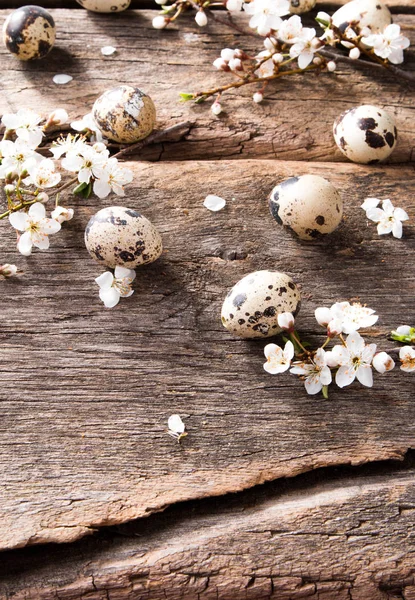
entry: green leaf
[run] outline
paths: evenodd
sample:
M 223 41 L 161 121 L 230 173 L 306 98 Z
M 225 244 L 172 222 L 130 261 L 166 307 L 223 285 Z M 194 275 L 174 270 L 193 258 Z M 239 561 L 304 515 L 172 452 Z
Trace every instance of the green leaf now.
M 202 104 L 200 103 L 206 102 L 204 101 L 208 98 L 205 96 L 200 96 L 199 98 L 195 99 L 195 103 L 198 104 Z
M 85 183 L 81 183 L 76 187 L 74 188 L 73 193 L 76 194 L 81 194 L 82 191 L 86 188 L 88 184 L 84 182 Z
M 316 17 L 315 20 L 325 28 L 326 28 L 330 26 L 330 23 L 322 19 Z
M 90 184 L 82 184 L 76 189 L 81 188 L 78 192 L 75 192 L 79 195 L 86 199 L 88 199 L 92 193 L 92 182 L 88 183 Z
M 328 400 L 329 398 L 328 391 L 328 387 L 327 385 L 323 385 L 322 390 L 323 397 Z
M 182 102 L 186 102 L 194 99 L 194 94 L 188 93 L 180 93 L 179 95 Z

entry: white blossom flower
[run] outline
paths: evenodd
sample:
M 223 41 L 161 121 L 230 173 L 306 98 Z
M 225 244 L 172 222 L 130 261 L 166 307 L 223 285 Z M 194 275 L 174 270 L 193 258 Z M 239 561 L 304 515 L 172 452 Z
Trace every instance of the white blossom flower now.
M 130 169 L 120 166 L 116 158 L 110 158 L 104 165 L 93 169 L 96 179 L 93 185 L 93 191 L 100 199 L 107 197 L 112 192 L 119 196 L 125 196 L 124 186 L 130 183 L 133 179 L 133 173 Z
M 294 347 L 291 341 L 287 341 L 285 345 L 284 349 L 275 344 L 269 344 L 265 346 L 264 353 L 267 361 L 264 365 L 264 369 L 271 374 L 278 374 L 284 372 L 290 368 L 292 358 L 294 357 Z
M 0 156 L 1 160 L 0 171 L 0 178 L 4 178 L 7 174 L 12 173 L 19 175 L 28 170 L 30 166 L 43 159 L 43 158 L 40 154 L 35 152 L 33 148 L 29 145 L 22 138 L 18 138 L 15 142 L 8 140 L 4 140 L 0 142 Z
M 260 35 L 265 35 L 269 34 L 271 30 L 277 30 L 282 21 L 281 17 L 290 13 L 290 5 L 289 0 L 252 0 L 248 3 L 244 3 L 243 7 L 245 12 L 252 17 L 249 22 L 250 27 L 257 30 Z
M 203 27 L 207 25 L 208 20 L 206 14 L 203 10 L 199 10 L 196 14 L 195 16 L 195 20 L 198 26 Z
M 268 50 L 260 52 L 256 57 L 257 61 L 262 63 L 259 67 L 255 72 L 255 75 L 258 77 L 264 78 L 272 76 L 274 73 L 275 68 L 275 64 Z M 268 58 L 266 61 L 262 62 L 264 58 Z
M 375 354 L 372 364 L 376 371 L 382 374 L 393 369 L 395 367 L 395 363 L 391 356 L 385 352 L 382 352 Z
M 16 132 L 17 137 L 23 140 L 33 148 L 35 148 L 40 145 L 43 135 L 42 127 L 38 125 L 42 121 L 42 117 L 30 109 L 19 109 L 16 114 L 3 114 L 2 121 L 7 130 L 12 130 Z
M 52 219 L 46 217 L 46 211 L 43 204 L 37 202 L 30 206 L 28 213 L 22 211 L 14 212 L 9 215 L 9 220 L 12 226 L 18 231 L 23 232 L 18 241 L 18 251 L 25 256 L 30 256 L 33 246 L 43 249 L 49 248 L 49 236 L 58 232 L 61 228 L 60 223 Z
M 288 20 L 283 20 L 281 24 L 278 29 L 278 38 L 282 41 L 286 43 L 293 44 L 302 37 L 303 31 L 303 27 L 301 19 L 298 15 L 292 15 Z
M 415 349 L 410 346 L 405 346 L 400 349 L 399 356 L 402 364 L 400 368 L 406 372 L 415 372 Z
M 290 56 L 293 58 L 297 58 L 299 68 L 304 69 L 311 63 L 314 57 L 314 53 L 319 49 L 314 42 L 316 33 L 315 28 L 303 28 L 302 31 L 301 37 L 297 39 L 296 43 L 290 47 Z
M 44 159 L 28 168 L 29 177 L 25 179 L 25 185 L 34 185 L 38 188 L 43 189 L 54 187 L 61 181 L 61 175 L 55 171 L 55 164 L 53 160 L 49 159 Z
M 244 0 L 227 0 L 226 4 L 226 8 L 231 12 L 240 12 L 242 9 L 242 5 L 243 7 Z
M 337 363 L 340 367 L 336 374 L 335 382 L 341 388 L 351 384 L 357 378 L 360 383 L 367 387 L 372 387 L 373 383 L 373 376 L 371 364 L 376 351 L 376 344 L 370 344 L 366 346 L 364 340 L 356 330 L 348 335 L 345 346 L 336 345 L 331 352 L 331 356 Z
M 409 218 L 406 212 L 400 208 L 395 208 L 389 199 L 387 199 L 382 202 L 382 208 L 374 207 L 376 208 L 369 208 L 366 212 L 367 218 L 377 223 L 377 230 L 379 235 L 387 234 L 392 232 L 393 236 L 398 239 L 402 237 L 402 221 L 408 220 Z
M 67 170 L 78 174 L 78 182 L 88 184 L 92 178 L 97 177 L 100 172 L 100 169 L 104 168 L 108 158 L 100 152 L 96 152 L 95 148 L 85 145 L 81 150 L 81 154 L 76 154 L 73 152 L 68 152 L 62 162 L 62 167 Z
M 294 362 L 293 366 L 290 370 L 290 373 L 299 375 L 305 377 L 305 387 L 308 394 L 313 395 L 319 393 L 322 389 L 323 386 L 328 385 L 332 382 L 332 376 L 331 371 L 326 361 L 326 353 L 323 348 L 319 348 L 313 358 L 312 363 L 298 362 Z
M 72 219 L 74 215 L 74 210 L 70 208 L 68 209 L 60 205 L 58 205 L 51 213 L 51 218 L 57 221 L 57 222 L 61 224 L 66 221 L 68 221 Z
M 103 138 L 102 134 L 97 125 L 95 121 L 92 113 L 88 113 L 79 120 L 71 122 L 71 127 L 75 130 L 81 132 L 93 132 L 94 137 L 97 141 L 102 142 Z
M 81 154 L 86 145 L 84 137 L 73 136 L 72 134 L 69 134 L 65 137 L 60 137 L 58 140 L 54 141 L 52 146 L 50 150 L 53 155 L 55 159 L 59 159 L 65 154 L 69 153 L 72 154 L 77 155 Z
M 7 263 L 6 264 L 0 265 L 0 279 L 4 279 L 15 276 L 17 273 L 18 269 L 16 265 Z
M 121 297 L 130 297 L 135 292 L 131 289 L 131 285 L 136 276 L 136 272 L 121 266 L 116 266 L 113 274 L 108 270 L 94 280 L 100 288 L 99 293 L 100 298 L 106 307 L 111 308 L 117 305 Z
M 186 435 L 185 430 L 185 425 L 181 418 L 178 414 L 174 414 L 169 417 L 168 422 L 168 434 L 175 438 L 179 440 Z
M 349 334 L 361 328 L 369 327 L 373 325 L 377 322 L 378 318 L 374 310 L 362 305 L 357 302 L 351 304 L 348 302 L 341 302 L 332 304 L 331 311 L 333 318 L 342 320 L 343 333 Z
M 409 47 L 411 41 L 406 37 L 401 35 L 400 26 L 396 24 L 389 24 L 382 33 L 374 34 L 362 38 L 362 42 L 367 46 L 373 47 L 374 53 L 381 58 L 386 59 L 393 64 L 399 64 L 404 61 L 403 50 Z

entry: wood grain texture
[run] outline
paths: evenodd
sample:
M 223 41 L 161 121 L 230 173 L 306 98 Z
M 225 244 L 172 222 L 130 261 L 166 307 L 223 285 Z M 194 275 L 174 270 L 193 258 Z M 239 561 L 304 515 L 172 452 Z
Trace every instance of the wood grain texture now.
M 359 206 L 367 195 L 389 196 L 415 216 L 413 167 L 365 168 L 350 164 L 312 164 L 269 161 L 181 162 L 177 163 L 130 163 L 136 176 L 123 205 L 139 209 L 161 230 L 166 250 L 161 260 L 138 271 L 136 294 L 113 310 L 105 310 L 99 300 L 94 279 L 102 270 L 88 256 L 83 244 L 83 231 L 89 217 L 98 209 L 96 199 L 78 203 L 75 218 L 52 243 L 53 251 L 18 260 L 26 275 L 2 285 L 1 376 L 2 420 L 0 530 L 1 547 L 8 548 L 50 541 L 69 541 L 91 532 L 95 527 L 125 521 L 157 511 L 174 502 L 241 490 L 274 478 L 291 476 L 320 466 L 363 462 L 403 456 L 414 440 L 413 378 L 398 371 L 376 379 L 375 391 L 356 386 L 335 392 L 331 401 L 308 397 L 295 377 L 273 377 L 262 371 L 264 342 L 248 342 L 233 338 L 220 324 L 220 307 L 227 290 L 246 273 L 265 268 L 285 270 L 301 287 L 304 300 L 298 327 L 311 337 L 318 333 L 313 316 L 315 307 L 356 296 L 380 313 L 379 326 L 370 333 L 382 348 L 390 346 L 385 334 L 399 324 L 412 322 L 415 309 L 415 284 L 412 273 L 415 239 L 413 225 L 407 225 L 403 241 L 378 237 L 373 226 L 369 227 Z M 269 214 L 266 198 L 275 183 L 289 176 L 312 172 L 327 177 L 340 189 L 345 202 L 345 221 L 337 233 L 320 242 L 303 244 L 278 227 Z M 177 412 L 188 417 L 189 438 L 181 447 L 164 432 L 168 415 Z M 228 201 L 227 209 L 213 215 L 201 205 L 207 193 L 221 193 Z M 14 260 L 12 231 L 3 223 L 2 258 L 9 262 Z M 118 202 L 111 198 L 101 205 Z
M 4 554 L 0 567 L 0 600 L 166 600 L 206 600 L 215 599 L 296 600 L 304 597 L 313 600 L 409 600 L 414 599 L 415 587 L 413 568 L 415 557 L 414 543 L 415 470 L 398 472 L 385 471 L 383 475 L 354 474 L 354 478 L 325 476 L 326 481 L 296 485 L 274 485 L 244 496 L 243 507 L 239 497 L 195 504 L 171 509 L 146 521 L 141 521 L 68 547 L 36 549 Z
M 74 119 L 90 110 L 96 98 L 107 89 L 121 83 L 134 84 L 148 92 L 154 99 L 158 113 L 159 126 L 164 127 L 180 120 L 196 121 L 195 126 L 185 142 L 152 148 L 141 158 L 171 160 L 186 160 L 232 158 L 275 158 L 282 160 L 344 161 L 346 157 L 336 148 L 332 134 L 332 124 L 335 118 L 346 109 L 359 104 L 375 103 L 389 110 L 397 119 L 400 140 L 390 160 L 395 163 L 413 161 L 415 131 L 413 86 L 397 81 L 393 75 L 372 65 L 358 70 L 340 62 L 336 74 L 311 75 L 291 77 L 269 86 L 269 97 L 262 105 L 255 105 L 251 99 L 254 88 L 247 89 L 240 95 L 223 96 L 223 103 L 228 112 L 215 119 L 207 106 L 178 103 L 180 91 L 192 92 L 230 81 L 228 76 L 217 72 L 211 64 L 224 46 L 242 47 L 255 54 L 260 48 L 256 39 L 234 33 L 223 25 L 212 22 L 206 29 L 197 27 L 192 16 L 185 17 L 179 27 L 157 32 L 150 25 L 156 11 L 132 11 L 115 15 L 98 15 L 84 11 L 56 10 L 52 13 L 58 25 L 57 46 L 43 61 L 24 65 L 8 54 L 3 46 L 0 50 L 0 62 L 3 66 L 2 85 L 0 93 L 0 114 L 24 106 L 49 111 L 63 105 Z M 395 20 L 409 28 L 405 32 L 415 42 L 415 16 L 400 14 Z M 52 81 L 54 74 L 63 72 L 72 75 L 75 79 L 67 85 L 57 86 Z M 118 47 L 118 54 L 105 59 L 100 52 L 101 47 L 109 44 Z M 413 69 L 415 62 L 411 50 L 404 68 Z M 238 20 L 246 26 L 246 19 L 242 15 Z M 8 11 L 0 11 L 0 18 L 6 15 Z
M 74 0 L 42 0 L 41 5 L 45 8 L 74 8 L 81 9 L 80 5 Z M 403 9 L 407 11 L 414 7 L 413 0 L 388 0 L 387 4 L 393 11 Z M 151 0 L 131 0 L 130 9 L 145 8 L 154 8 L 154 2 Z M 24 0 L 2 0 L 2 8 L 14 8 L 26 5 L 28 1 Z M 328 7 L 333 9 L 344 4 L 349 0 L 332 0 L 328 2 L 319 2 L 319 7 Z

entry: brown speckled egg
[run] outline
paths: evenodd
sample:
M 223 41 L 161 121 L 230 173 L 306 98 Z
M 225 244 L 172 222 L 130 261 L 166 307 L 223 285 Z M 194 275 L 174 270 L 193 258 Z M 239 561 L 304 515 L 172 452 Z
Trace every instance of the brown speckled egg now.
M 118 265 L 133 269 L 138 266 L 152 262 L 159 258 L 162 252 L 162 242 L 160 234 L 150 221 L 135 210 L 123 207 L 114 206 L 102 209 L 95 214 L 89 221 L 85 231 L 85 242 L 87 250 L 96 261 L 111 268 Z
M 121 143 L 134 143 L 146 137 L 150 134 L 154 127 L 156 119 L 156 110 L 153 102 L 150 97 L 140 90 L 131 86 L 123 85 L 107 91 L 98 98 L 93 107 L 93 116 L 102 134 L 109 139 Z
M 312 10 L 313 9 L 315 5 L 317 0 L 290 0 L 290 5 L 289 9 L 291 14 L 300 14 L 305 13 Z
M 369 27 L 372 33 L 377 33 L 384 30 L 387 25 L 391 24 L 392 20 L 391 14 L 387 6 L 378 0 L 351 0 L 338 9 L 332 16 L 333 24 L 343 31 L 350 25 L 354 26 L 355 23 L 358 23 L 360 29 Z
M 38 6 L 30 5 L 19 8 L 11 13 L 4 24 L 3 31 L 3 40 L 8 50 L 19 59 L 25 61 L 42 58 L 48 54 L 54 45 L 56 32 L 55 23 L 51 15 L 44 9 Z
M 347 110 L 334 121 L 333 132 L 335 142 L 344 155 L 354 162 L 365 164 L 375 164 L 387 159 L 394 149 L 397 141 L 398 134 L 394 118 L 382 108 L 370 105 L 364 105 Z
M 278 223 L 288 227 L 296 233 L 300 239 L 311 240 L 323 234 L 328 234 L 335 230 L 341 221 L 343 212 L 343 206 L 341 198 L 337 190 L 330 182 L 319 176 L 311 175 L 305 175 L 298 177 L 292 177 L 284 181 L 272 190 L 269 200 L 270 212 Z
M 111 13 L 124 11 L 128 8 L 130 4 L 130 0 L 77 0 L 78 4 L 79 4 L 87 10 L 94 12 L 103 13 Z
M 300 310 L 300 293 L 297 287 L 290 277 L 282 272 L 263 270 L 251 273 L 242 278 L 230 291 L 226 297 L 222 307 L 221 319 L 224 327 L 237 336 L 245 338 L 264 338 L 273 336 L 281 332 L 277 319 L 279 314 L 290 311 L 295 317 Z

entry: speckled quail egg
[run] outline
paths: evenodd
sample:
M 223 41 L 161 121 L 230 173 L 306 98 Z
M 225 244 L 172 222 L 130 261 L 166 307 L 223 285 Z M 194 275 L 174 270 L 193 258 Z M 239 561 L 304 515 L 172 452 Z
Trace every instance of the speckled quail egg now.
M 373 34 L 384 30 L 384 28 L 392 22 L 392 17 L 388 7 L 378 0 L 352 0 L 344 5 L 335 12 L 332 17 L 333 24 L 343 31 L 345 30 L 348 25 L 358 22 L 360 29 L 368 26 Z
M 144 264 L 150 263 L 159 258 L 162 252 L 162 242 L 160 234 L 149 220 L 135 210 L 123 207 L 115 206 L 102 209 L 90 218 L 85 231 L 85 242 L 87 250 L 96 261 L 111 268 L 118 265 L 132 269 Z
M 281 332 L 277 319 L 279 314 L 290 311 L 295 317 L 300 308 L 300 293 L 296 285 L 289 276 L 281 272 L 275 271 L 261 270 L 249 274 L 242 278 L 228 293 L 223 304 L 221 316 L 222 323 L 231 333 L 244 338 L 264 338 L 272 336 Z
M 343 212 L 343 205 L 339 193 L 331 183 L 320 176 L 310 175 L 305 175 L 297 177 L 292 177 L 284 181 L 272 190 L 269 200 L 270 213 L 280 225 L 286 226 L 295 232 L 301 240 L 311 240 L 322 234 L 328 234 L 335 230 L 341 221 Z
M 3 29 L 3 40 L 8 50 L 20 60 L 25 61 L 42 58 L 48 54 L 54 45 L 56 33 L 56 29 L 54 20 L 50 14 L 44 9 L 38 6 L 29 5 L 19 8 L 9 15 L 4 24 Z
M 315 5 L 317 0 L 290 0 L 290 5 L 289 9 L 291 14 L 300 14 L 305 13 L 313 9 Z
M 109 139 L 121 143 L 134 143 L 146 137 L 150 134 L 154 127 L 156 119 L 156 110 L 153 102 L 150 97 L 139 89 L 127 85 L 123 85 L 107 91 L 98 98 L 93 107 L 93 116 L 102 134 Z
M 348 110 L 341 114 L 335 121 L 333 128 L 333 133 L 335 141 L 340 150 L 353 162 L 367 164 L 375 164 L 386 159 L 392 153 L 397 141 L 397 130 L 394 118 L 383 109 L 369 105 L 363 105 Z
M 129 6 L 131 0 L 77 0 L 78 4 L 79 4 L 87 10 L 94 12 L 104 13 L 108 13 L 119 12 L 126 10 Z

